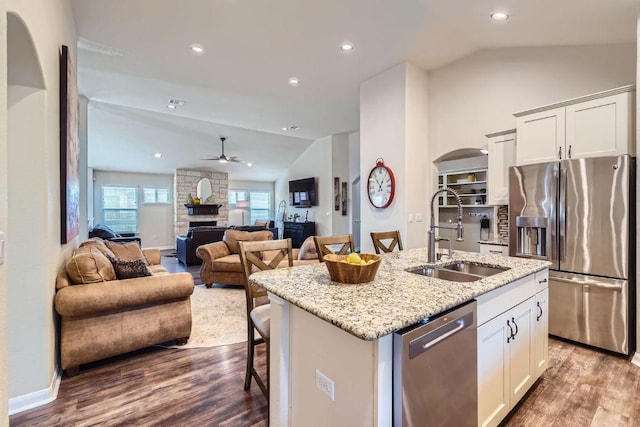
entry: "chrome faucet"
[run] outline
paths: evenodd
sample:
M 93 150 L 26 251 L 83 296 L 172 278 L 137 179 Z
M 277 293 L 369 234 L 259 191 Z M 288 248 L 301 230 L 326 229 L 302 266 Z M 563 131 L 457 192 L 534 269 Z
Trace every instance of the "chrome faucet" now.
M 436 191 L 433 195 L 431 201 L 431 217 L 430 228 L 428 232 L 428 262 L 431 263 L 435 262 L 436 257 L 435 252 L 435 242 L 441 240 L 451 240 L 436 236 L 436 228 L 445 229 L 453 229 L 457 230 L 457 236 L 456 241 L 460 242 L 464 240 L 464 233 L 462 221 L 462 201 L 459 195 L 453 190 L 450 188 L 446 187 Z M 435 200 L 440 193 L 450 193 L 456 198 L 458 218 L 457 219 L 458 221 L 455 227 L 445 226 L 436 226 L 435 221 L 434 204 Z M 452 253 L 450 245 L 449 256 L 451 258 Z

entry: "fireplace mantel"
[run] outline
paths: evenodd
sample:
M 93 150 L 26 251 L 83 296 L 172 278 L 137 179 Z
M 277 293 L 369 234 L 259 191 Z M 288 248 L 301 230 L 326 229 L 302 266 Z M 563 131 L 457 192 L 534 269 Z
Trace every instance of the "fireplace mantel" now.
M 218 210 L 223 205 L 217 204 L 184 204 L 188 211 L 188 215 L 218 215 Z

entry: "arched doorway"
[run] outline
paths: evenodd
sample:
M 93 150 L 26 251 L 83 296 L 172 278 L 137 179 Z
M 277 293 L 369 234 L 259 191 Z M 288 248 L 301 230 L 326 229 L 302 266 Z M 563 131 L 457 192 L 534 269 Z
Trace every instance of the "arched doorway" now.
M 7 182 L 6 187 L 7 201 L 7 238 L 5 264 L 7 287 L 7 317 L 8 353 L 9 411 L 13 410 L 11 398 L 48 388 L 54 365 L 55 336 L 52 307 L 53 283 L 48 283 L 47 244 L 49 240 L 48 225 L 51 221 L 48 203 L 47 159 L 58 154 L 47 152 L 46 142 L 47 128 L 55 118 L 46 118 L 46 88 L 40 61 L 31 35 L 24 21 L 17 15 L 9 13 L 7 17 Z

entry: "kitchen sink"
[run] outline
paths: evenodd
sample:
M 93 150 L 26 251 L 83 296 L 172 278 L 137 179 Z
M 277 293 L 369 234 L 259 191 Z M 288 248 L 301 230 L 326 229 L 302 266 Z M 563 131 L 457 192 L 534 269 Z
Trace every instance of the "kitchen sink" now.
M 479 280 L 483 278 L 483 277 L 474 274 L 470 274 L 463 272 L 449 269 L 426 267 L 419 267 L 417 268 L 409 269 L 408 272 L 421 275 L 426 276 L 437 278 L 443 280 L 458 282 L 470 282 Z
M 486 277 L 494 275 L 510 269 L 507 267 L 500 267 L 488 266 L 480 264 L 469 262 L 460 261 L 441 267 L 441 268 L 446 270 L 465 273 Z

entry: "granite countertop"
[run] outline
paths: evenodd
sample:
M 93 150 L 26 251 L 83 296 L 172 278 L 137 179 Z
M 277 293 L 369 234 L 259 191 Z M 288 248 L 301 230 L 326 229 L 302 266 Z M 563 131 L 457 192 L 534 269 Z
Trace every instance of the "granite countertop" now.
M 478 243 L 481 244 L 487 244 L 505 246 L 509 246 L 509 242 L 508 239 L 494 238 L 496 239 L 484 240 L 479 240 Z
M 322 263 L 258 272 L 251 275 L 250 280 L 266 289 L 273 294 L 364 340 L 374 340 L 424 319 L 471 300 L 480 295 L 536 272 L 548 268 L 550 262 L 458 251 L 454 252 L 453 260 L 463 260 L 510 268 L 504 272 L 473 282 L 451 282 L 407 272 L 405 269 L 427 265 L 427 248 L 419 248 L 381 255 L 381 264 L 374 281 L 363 284 L 343 284 L 331 281 L 326 265 Z M 434 265 L 446 265 L 453 261 L 445 258 Z

